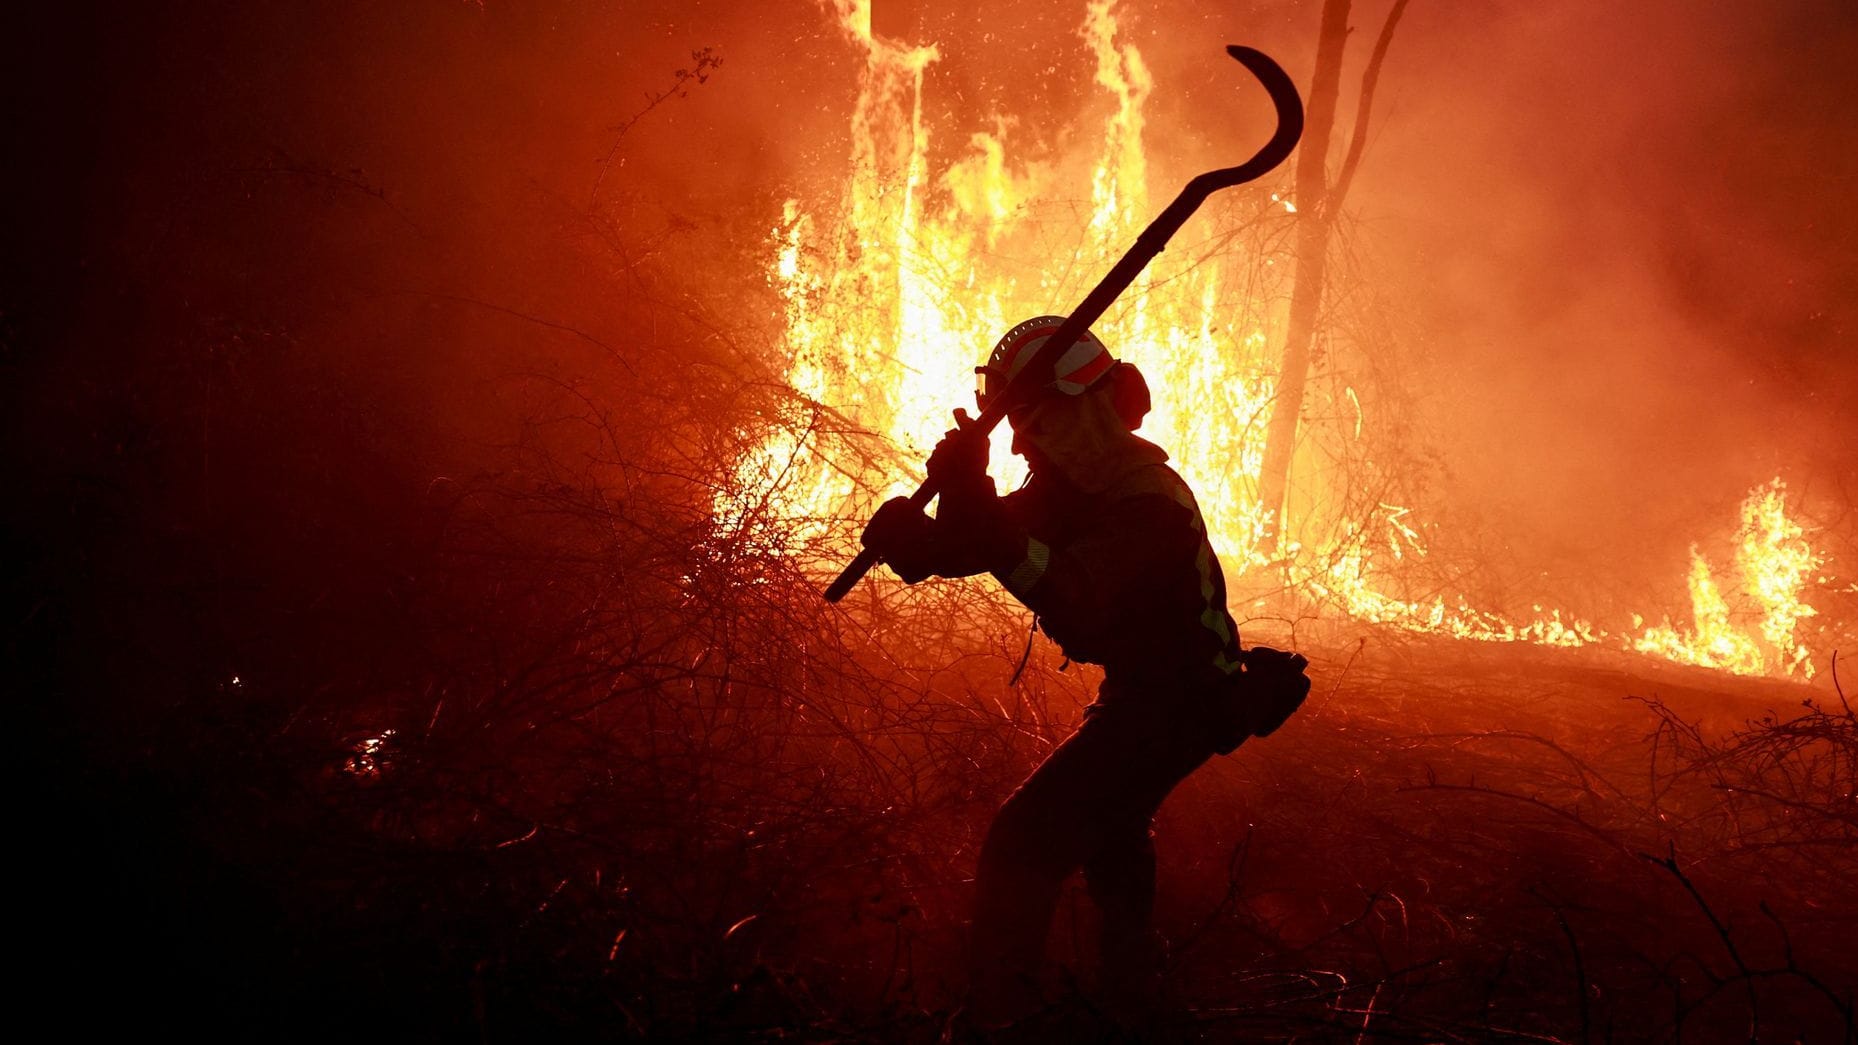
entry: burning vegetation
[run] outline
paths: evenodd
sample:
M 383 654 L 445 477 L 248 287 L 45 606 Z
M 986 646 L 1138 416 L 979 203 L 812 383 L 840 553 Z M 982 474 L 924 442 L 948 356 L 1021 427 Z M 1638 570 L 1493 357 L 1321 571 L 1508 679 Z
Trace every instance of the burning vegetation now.
M 911 490 L 995 337 L 1083 296 L 1188 176 L 1234 162 L 1270 133 L 1270 107 L 1219 51 L 1237 41 L 1274 53 L 1307 93 L 1309 130 L 1283 169 L 1211 200 L 1092 329 L 1156 391 L 1144 428 L 1197 492 L 1244 638 L 1306 652 L 1316 686 L 1304 713 L 1190 778 L 1158 820 L 1173 1033 L 1186 1040 L 1857 1040 L 1858 722 L 1848 701 L 1858 596 L 1851 331 L 1858 226 L 1841 203 L 1853 162 L 1811 146 L 1854 130 L 1815 99 L 1847 96 L 1858 21 L 1808 5 L 1774 16 L 1585 12 L 1571 22 L 1517 3 L 1476 15 L 1398 3 L 1253 4 L 1209 17 L 1178 4 L 1053 0 L 995 26 L 953 10 L 837 0 L 772 17 L 752 4 L 517 11 L 495 1 L 398 14 L 363 4 L 118 15 L 95 40 L 81 12 L 43 17 L 18 75 L 71 90 L 24 125 L 45 166 L 10 204 L 17 245 L 0 304 L 12 413 L 15 688 L 28 695 L 37 887 L 53 917 L 32 939 L 47 988 L 108 980 L 135 1019 L 211 1035 L 921 1041 L 958 1037 L 972 874 L 991 811 L 1079 720 L 1101 674 L 1064 661 L 995 582 L 904 584 L 881 568 L 836 606 L 820 599 L 878 503 Z M 1725 78 L 1690 95 L 1657 76 L 1616 90 L 1648 101 L 1587 126 L 1537 83 L 1539 38 L 1612 69 L 1663 16 L 1679 28 L 1648 69 Z M 1034 1033 L 1083 1041 L 1123 1033 L 1092 1006 L 1091 907 L 1069 893 L 1050 947 L 1070 986 Z M 1697 174 L 1691 136 L 1769 150 L 1771 170 Z M 1571 160 L 1525 172 L 1507 125 L 1534 119 Z M 1581 223 L 1564 193 L 1619 221 L 1571 265 L 1561 230 Z M 1628 221 L 1602 193 L 1609 177 L 1660 179 Z M 1568 377 L 1592 341 L 1609 339 L 1618 369 Z M 1009 488 L 1025 471 L 997 434 L 991 473 Z
M 781 299 L 788 382 L 807 404 L 747 459 L 716 508 L 723 526 L 740 525 L 749 503 L 804 525 L 788 534 L 792 551 L 866 518 L 878 499 L 908 492 L 920 475 L 912 470 L 948 425 L 947 410 L 971 397 L 970 356 L 1021 317 L 1073 299 L 1111 266 L 1152 216 L 1143 130 L 1153 79 L 1138 47 L 1119 41 L 1113 4 L 1089 3 L 1081 29 L 1107 115 L 1076 151 L 1031 164 L 1008 151 L 1007 119 L 970 135 L 969 149 L 936 166 L 924 120 L 924 74 L 940 56 L 933 46 L 910 47 L 872 36 L 870 6 L 847 2 L 835 9 L 841 29 L 865 62 L 850 123 L 849 173 L 842 193 L 811 206 L 790 198 L 770 238 L 768 274 Z M 1277 534 L 1280 508 L 1266 508 L 1266 431 L 1273 417 L 1297 259 L 1289 239 L 1299 220 L 1291 178 L 1279 175 L 1273 192 L 1263 188 L 1226 207 L 1199 241 L 1162 256 L 1097 329 L 1166 391 L 1143 430 L 1178 457 L 1183 474 L 1198 491 L 1234 584 L 1300 599 L 1317 613 L 1472 640 L 1608 646 L 1741 674 L 1814 675 L 1807 589 L 1837 583 L 1820 571 L 1826 560 L 1788 513 L 1783 479 L 1760 483 L 1742 505 L 1728 596 L 1695 546 L 1689 580 L 1691 624 L 1634 622 L 1611 630 L 1570 609 L 1483 607 L 1461 590 L 1417 595 L 1403 575 L 1406 561 L 1428 556 L 1422 513 L 1368 492 L 1407 501 L 1401 477 L 1375 462 L 1391 450 L 1371 416 L 1389 394 L 1363 354 L 1380 347 L 1337 334 L 1316 377 L 1311 426 L 1292 458 L 1298 494 Z M 833 439 L 869 435 L 882 466 L 860 470 Z M 1331 307 L 1338 313 L 1386 309 L 1369 288 L 1347 287 Z M 1010 486 L 1024 477 L 1024 466 L 997 437 L 992 470 Z M 1305 141 L 1303 156 L 1321 156 L 1327 142 Z M 1352 316 L 1330 319 L 1346 331 Z

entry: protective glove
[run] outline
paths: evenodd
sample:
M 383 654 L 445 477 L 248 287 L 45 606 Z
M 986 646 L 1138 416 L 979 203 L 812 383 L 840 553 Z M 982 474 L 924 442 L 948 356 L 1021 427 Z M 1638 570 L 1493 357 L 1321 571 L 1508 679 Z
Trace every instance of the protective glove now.
M 907 498 L 897 497 L 884 503 L 873 516 L 861 536 L 862 546 L 877 551 L 881 559 L 908 584 L 918 583 L 932 574 L 932 522 L 922 511 L 911 504 Z
M 1243 670 L 1252 683 L 1250 733 L 1259 737 L 1269 736 L 1302 705 L 1311 687 L 1311 682 L 1306 673 L 1308 660 L 1300 654 L 1264 646 L 1255 646 L 1243 651 Z
M 1211 695 L 1207 704 L 1209 737 L 1217 754 L 1228 754 L 1247 738 L 1269 736 L 1303 704 L 1312 684 L 1306 674 L 1307 660 L 1299 654 L 1262 646 L 1255 646 L 1242 652 L 1242 670 L 1227 676 Z
M 987 474 L 989 447 L 988 436 L 975 425 L 965 410 L 958 409 L 954 411 L 956 427 L 947 432 L 933 451 L 927 464 L 928 477 L 937 487 L 945 503 L 951 494 L 957 499 L 993 495 L 992 479 Z
M 948 431 L 930 457 L 927 471 L 938 489 L 937 534 L 947 547 L 959 550 L 965 561 L 970 556 L 990 570 L 1010 571 L 1025 554 L 1025 534 L 1013 524 L 986 470 L 990 442 L 963 409 L 953 411 L 957 427 Z

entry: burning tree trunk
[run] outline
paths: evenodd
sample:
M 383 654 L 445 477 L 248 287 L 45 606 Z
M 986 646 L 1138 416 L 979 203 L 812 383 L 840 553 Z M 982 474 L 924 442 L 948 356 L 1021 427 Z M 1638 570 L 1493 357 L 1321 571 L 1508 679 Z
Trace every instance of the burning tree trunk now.
M 1373 93 L 1388 46 L 1408 0 L 1395 0 L 1363 75 L 1357 117 L 1344 163 L 1333 186 L 1328 183 L 1326 159 L 1336 114 L 1342 58 L 1349 30 L 1350 0 L 1325 0 L 1321 18 L 1317 58 L 1307 102 L 1305 131 L 1297 161 L 1294 200 L 1297 211 L 1296 271 L 1283 362 L 1260 475 L 1260 504 L 1265 521 L 1257 552 L 1268 560 L 1279 557 L 1284 508 L 1312 352 L 1312 344 L 1326 280 L 1327 251 L 1333 222 L 1344 200 L 1364 146 Z

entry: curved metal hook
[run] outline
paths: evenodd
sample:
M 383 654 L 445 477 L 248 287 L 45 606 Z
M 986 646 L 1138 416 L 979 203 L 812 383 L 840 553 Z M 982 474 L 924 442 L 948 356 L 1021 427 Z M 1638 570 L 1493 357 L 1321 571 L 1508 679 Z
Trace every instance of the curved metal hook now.
M 1238 45 L 1228 45 L 1227 53 L 1242 64 L 1259 80 L 1274 104 L 1278 126 L 1271 139 L 1243 164 L 1202 174 L 1190 182 L 1190 186 L 1205 182 L 1208 192 L 1253 180 L 1279 166 L 1299 142 L 1304 126 L 1304 111 L 1299 93 L 1287 73 L 1270 57 L 1255 49 Z

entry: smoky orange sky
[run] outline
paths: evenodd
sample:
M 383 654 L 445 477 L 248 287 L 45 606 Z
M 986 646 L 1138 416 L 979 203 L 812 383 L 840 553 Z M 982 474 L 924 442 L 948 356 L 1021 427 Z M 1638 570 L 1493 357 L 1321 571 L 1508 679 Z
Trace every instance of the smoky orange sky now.
M 1853 336 L 1858 303 L 1858 15 L 1850 3 L 1415 2 L 1399 28 L 1382 78 L 1370 145 L 1348 204 L 1366 267 L 1401 308 L 1402 365 L 1416 394 L 1415 429 L 1439 462 L 1418 508 L 1545 575 L 1563 567 L 1636 576 L 1680 602 L 1686 546 L 1726 534 L 1741 495 L 1778 473 L 1803 500 L 1851 503 L 1858 415 Z M 47 301 L 100 250 L 173 278 L 187 235 L 233 243 L 210 267 L 268 287 L 306 287 L 294 306 L 378 385 L 390 409 L 422 418 L 469 412 L 452 401 L 464 347 L 381 352 L 378 316 L 333 304 L 360 292 L 373 304 L 413 291 L 484 297 L 555 316 L 588 315 L 619 296 L 599 271 L 559 269 L 550 249 L 613 157 L 603 187 L 628 233 L 700 244 L 684 293 L 717 305 L 730 281 L 751 278 L 783 198 L 823 198 L 844 174 L 860 57 L 822 5 L 715 0 L 513 6 L 487 0 L 399 5 L 204 5 L 181 12 L 106 11 L 88 20 L 27 13 L 12 38 L 22 147 L 9 150 L 17 201 L 54 200 L 9 211 L 10 271 L 25 299 Z M 937 149 L 953 150 L 1003 116 L 1017 121 L 1008 143 L 1029 158 L 1072 147 L 1096 127 L 1081 4 L 878 3 L 877 26 L 942 48 L 924 86 Z M 1319 2 L 1191 3 L 1120 3 L 1121 39 L 1140 47 L 1156 77 L 1147 135 L 1155 206 L 1190 174 L 1244 157 L 1269 132 L 1262 94 L 1219 53 L 1228 41 L 1259 47 L 1308 84 Z M 327 196 L 327 213 L 281 233 L 250 202 L 284 191 Z M 1347 129 L 1358 71 L 1389 4 L 1356 5 L 1340 126 Z M 638 116 L 702 47 L 724 59 L 707 82 Z M 517 353 L 530 331 L 508 330 L 496 351 Z M 447 315 L 447 331 L 488 317 Z

